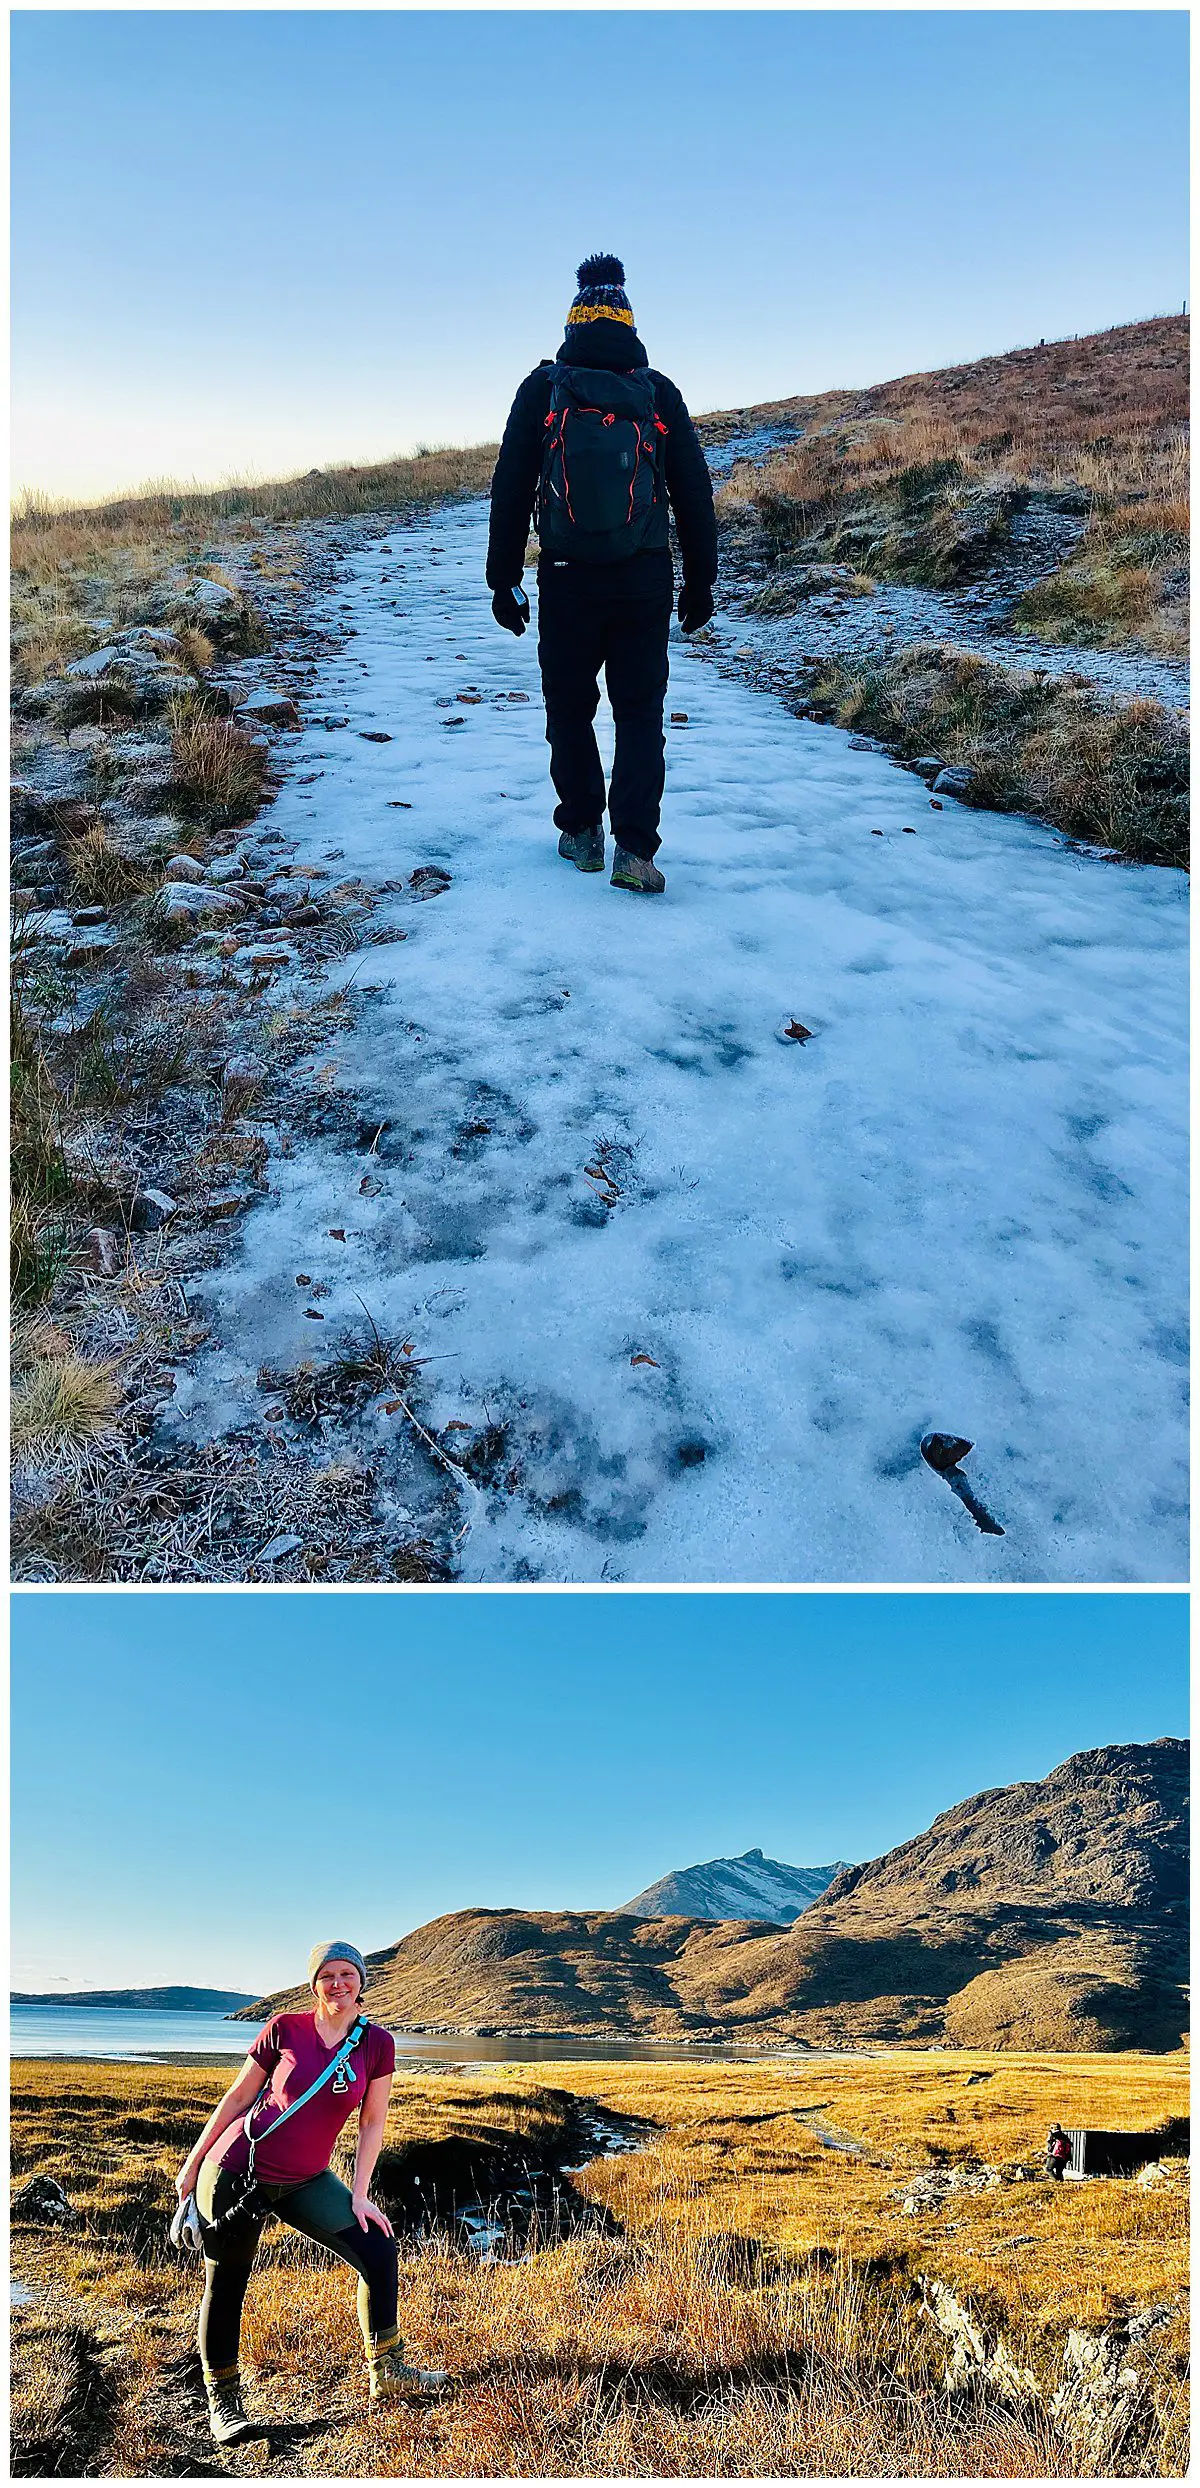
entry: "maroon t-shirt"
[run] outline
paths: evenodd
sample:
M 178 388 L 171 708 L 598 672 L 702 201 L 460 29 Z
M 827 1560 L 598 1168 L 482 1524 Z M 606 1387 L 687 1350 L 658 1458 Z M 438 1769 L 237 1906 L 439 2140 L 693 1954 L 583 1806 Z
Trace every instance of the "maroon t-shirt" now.
M 255 2140 L 255 2174 L 267 2184 L 301 2184 L 326 2170 L 338 2136 L 350 2116 L 362 2106 L 371 2080 L 394 2073 L 395 2045 L 390 2032 L 370 2022 L 350 2057 L 310 2103 L 288 2120 L 272 2143 L 271 2128 L 280 2111 L 305 2094 L 338 2050 L 326 2046 L 316 2031 L 314 2011 L 274 2014 L 248 2052 L 267 2077 L 267 2087 L 256 2102 L 250 2127 Z M 249 2160 L 249 2142 L 241 2119 L 214 2146 L 215 2157 L 233 2174 L 245 2170 Z

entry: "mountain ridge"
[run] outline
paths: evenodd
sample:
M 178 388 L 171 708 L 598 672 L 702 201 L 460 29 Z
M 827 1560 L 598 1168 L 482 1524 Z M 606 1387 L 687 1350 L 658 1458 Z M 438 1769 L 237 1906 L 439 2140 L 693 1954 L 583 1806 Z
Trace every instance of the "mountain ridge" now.
M 67 2006 L 77 2009 L 102 2009 L 223 2012 L 230 2015 L 256 2001 L 245 1991 L 220 1990 L 182 1985 L 167 1985 L 156 1987 L 70 1991 L 10 1991 L 10 2004 L 30 2007 Z
M 821 2044 L 941 2045 L 1064 2051 L 1178 2047 L 1186 2026 L 1188 1745 L 1169 1737 L 1144 1744 L 1097 1748 L 1071 1757 L 1044 1779 L 977 1793 L 880 1858 L 849 1869 L 787 1928 L 752 1921 L 638 1917 L 619 1912 L 470 1909 L 447 1913 L 370 1956 L 372 2010 L 400 2027 L 501 2035 L 635 2036 Z M 259 2013 L 304 2002 L 298 1987 L 260 2001 Z
M 831 1882 L 846 1869 L 844 1860 L 826 1866 L 796 1867 L 765 1857 L 761 1848 L 752 1848 L 739 1856 L 716 1858 L 689 1868 L 671 1871 L 621 1905 L 620 1914 L 644 1917 L 682 1916 L 694 1918 L 763 1920 L 775 1924 L 789 1924 L 826 1892 Z

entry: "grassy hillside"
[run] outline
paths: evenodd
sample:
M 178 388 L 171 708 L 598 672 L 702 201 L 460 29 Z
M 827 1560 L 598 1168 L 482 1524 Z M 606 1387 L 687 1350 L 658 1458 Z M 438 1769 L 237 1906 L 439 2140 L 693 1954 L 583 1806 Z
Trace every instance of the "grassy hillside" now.
M 844 1870 L 824 1897 L 784 1931 L 749 1922 L 633 1918 L 619 1913 L 464 1910 L 441 1917 L 371 1957 L 373 2009 L 399 2026 L 690 2036 L 718 2035 L 827 2042 L 873 2041 L 1084 2050 L 1178 2046 L 1187 2022 L 1187 1745 L 1166 1738 L 1150 1745 L 1101 1748 L 1072 1758 L 1044 1780 L 983 1792 L 938 1817 L 928 1831 L 865 1866 Z M 299 1988 L 269 2004 L 304 2002 Z
M 835 391 L 748 410 L 752 419 L 793 422 L 803 437 L 759 466 L 739 468 L 719 499 L 728 520 L 746 514 L 758 524 L 776 557 L 802 552 L 809 560 L 846 561 L 872 578 L 936 585 L 959 584 L 995 550 L 1032 497 L 1087 520 L 1082 541 L 1054 577 L 1023 600 L 1015 624 L 1046 640 L 1109 646 L 1135 637 L 1151 648 L 1187 653 L 1189 322 L 1179 315 L 1023 349 L 945 370 L 914 374 L 859 392 Z
M 1109 1922 L 1101 1914 L 1014 1905 L 999 1913 L 910 1909 L 901 1902 L 885 1912 L 848 1904 L 838 1912 L 817 1908 L 784 1935 L 753 1924 L 687 1920 L 639 1921 L 604 1912 L 461 1911 L 431 1922 L 374 1960 L 372 2008 L 397 2027 L 494 2032 L 754 2040 L 771 2044 L 928 2043 L 1093 2050 L 1135 2044 L 1173 2048 L 1186 2027 L 1184 1935 L 1169 1937 L 1151 1921 Z M 245 2018 L 304 2002 L 300 1989 L 267 1999 Z
M 1186 2193 L 1172 2177 L 1058 2188 L 1031 2174 L 1050 2119 L 1156 2129 L 1184 2110 L 1187 2072 L 1181 2062 L 930 2056 L 803 2069 L 546 2066 L 400 2078 L 376 2190 L 401 2218 L 414 2159 L 455 2137 L 469 2155 L 517 2141 L 534 2159 L 551 2148 L 580 2101 L 647 2122 L 643 2149 L 590 2164 L 574 2181 L 592 2217 L 514 2263 L 482 2268 L 444 2224 L 402 2247 L 401 2323 L 415 2350 L 450 2367 L 457 2381 L 446 2404 L 367 2418 L 349 2279 L 316 2251 L 272 2229 L 249 2297 L 245 2345 L 251 2410 L 280 2422 L 274 2450 L 291 2476 L 1067 2476 L 1177 2473 L 1186 2458 L 1182 2300 L 1186 2287 Z M 191 2348 L 198 2273 L 163 2243 L 173 2172 L 226 2076 L 198 2069 L 17 2063 L 14 2075 L 14 2153 L 18 2180 L 49 2175 L 66 2187 L 77 2219 L 51 2234 L 17 2212 L 13 2267 L 34 2297 L 14 2318 L 16 2474 L 193 2475 L 210 2467 Z M 1103 2447 L 1050 2411 L 1071 2325 L 1095 2338 L 1152 2305 L 1165 2321 L 1132 2356 L 1143 2382 Z M 994 2367 L 958 2399 L 944 2392 L 946 2345 L 930 2307 L 939 2283 L 1023 2382 L 998 2390 Z M 935 2190 L 959 2173 L 944 2199 L 906 2212 L 915 2182 Z M 253 2449 L 227 2467 L 261 2469 Z

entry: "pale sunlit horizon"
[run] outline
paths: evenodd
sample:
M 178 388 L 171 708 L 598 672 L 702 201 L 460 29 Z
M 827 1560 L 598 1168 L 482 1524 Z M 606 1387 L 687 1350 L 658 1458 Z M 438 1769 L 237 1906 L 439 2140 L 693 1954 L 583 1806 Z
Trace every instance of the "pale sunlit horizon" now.
M 1187 293 L 1187 14 L 1173 11 L 663 11 L 637 14 L 637 75 L 628 75 L 632 17 L 619 11 L 19 11 L 13 16 L 13 472 L 16 489 L 82 504 L 165 480 L 202 490 L 497 439 L 518 380 L 560 340 L 578 258 L 597 247 L 622 253 L 640 336 L 697 412 L 876 382 L 1181 309 Z

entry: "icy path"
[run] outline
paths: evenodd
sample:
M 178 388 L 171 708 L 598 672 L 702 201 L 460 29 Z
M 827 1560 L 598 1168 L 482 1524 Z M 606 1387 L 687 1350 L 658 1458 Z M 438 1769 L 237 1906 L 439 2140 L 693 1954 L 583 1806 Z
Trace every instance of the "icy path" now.
M 325 1342 L 371 1315 L 424 1354 L 435 1422 L 507 1420 L 521 1484 L 474 1502 L 460 1570 L 465 1581 L 994 1581 L 1179 1579 L 1184 1574 L 1185 879 L 1074 854 L 1030 822 L 930 803 L 918 781 L 834 731 L 805 724 L 675 644 L 665 837 L 666 900 L 641 902 L 556 859 L 532 632 L 518 644 L 495 628 L 482 584 L 485 517 L 471 504 L 352 548 L 331 604 L 356 634 L 322 671 L 271 827 L 376 882 L 439 864 L 452 881 L 434 900 L 385 899 L 409 937 L 338 966 L 375 992 L 339 1063 L 366 1130 L 387 1123 L 375 1157 L 319 1146 L 273 1162 L 271 1197 L 246 1220 L 239 1255 L 208 1291 L 221 1337 L 188 1420 L 224 1421 L 254 1404 L 254 1368 L 314 1354 L 296 1271 L 327 1284 Z M 931 1427 L 976 1439 L 969 1475 L 1008 1533 L 987 1539 L 917 1454 Z M 385 1460 L 396 1417 L 366 1420 L 369 1456 Z M 775 1034 L 791 1013 L 816 1034 L 803 1046 Z M 439 706 L 472 687 L 483 703 Z

